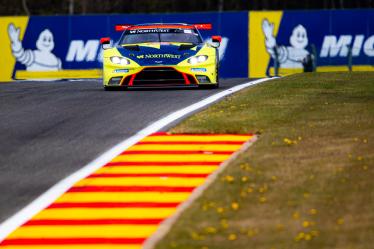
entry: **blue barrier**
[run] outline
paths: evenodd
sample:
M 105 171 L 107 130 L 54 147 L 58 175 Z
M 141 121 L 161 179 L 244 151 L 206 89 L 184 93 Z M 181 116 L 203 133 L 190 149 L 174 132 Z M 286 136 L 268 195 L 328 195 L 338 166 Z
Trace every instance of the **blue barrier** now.
M 3 42 L 0 45 L 0 81 L 8 81 L 13 79 L 36 78 L 60 78 L 101 77 L 101 49 L 99 43 L 100 37 L 109 36 L 115 41 L 121 34 L 114 31 L 115 24 L 130 24 L 159 22 L 166 23 L 170 22 L 193 23 L 213 23 L 213 30 L 201 32 L 205 40 L 209 39 L 211 35 L 222 35 L 223 41 L 220 50 L 221 67 L 220 76 L 224 78 L 241 77 L 261 77 L 274 74 L 275 58 L 277 59 L 281 75 L 303 71 L 303 60 L 309 55 L 313 55 L 318 66 L 317 71 L 331 71 L 348 70 L 348 64 L 351 58 L 354 70 L 374 70 L 374 10 L 341 10 L 317 11 L 274 11 L 250 12 L 248 18 L 248 12 L 225 12 L 170 14 L 143 14 L 64 16 L 0 17 L 0 37 Z
M 115 24 L 161 23 L 212 23 L 214 29 L 201 32 L 204 39 L 209 39 L 213 35 L 222 35 L 223 41 L 220 50 L 221 67 L 220 76 L 225 78 L 238 77 L 247 77 L 248 47 L 248 12 L 229 12 L 225 13 L 161 14 L 96 15 L 78 16 L 31 16 L 21 44 L 26 53 L 20 55 L 13 49 L 13 54 L 17 61 L 12 74 L 12 78 L 20 78 L 28 76 L 27 72 L 40 71 L 47 71 L 53 75 L 52 71 L 58 71 L 71 73 L 80 70 L 83 75 L 89 76 L 93 69 L 101 69 L 101 48 L 99 44 L 99 38 L 109 36 L 115 41 L 119 39 L 120 33 L 114 31 Z M 12 38 L 8 30 L 7 40 Z M 48 41 L 53 40 L 53 47 Z M 19 28 L 14 24 L 15 29 Z

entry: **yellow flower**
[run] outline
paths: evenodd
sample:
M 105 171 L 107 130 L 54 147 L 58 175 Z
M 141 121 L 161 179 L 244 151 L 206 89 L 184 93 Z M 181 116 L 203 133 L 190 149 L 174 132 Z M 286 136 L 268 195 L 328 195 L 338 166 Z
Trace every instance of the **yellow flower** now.
M 292 216 L 294 220 L 295 218 L 296 220 L 300 218 L 300 216 L 299 212 L 295 211 L 297 212 L 294 212 Z
M 316 215 L 318 213 L 317 209 L 313 208 L 309 210 L 309 214 L 314 215 Z
M 309 233 L 311 233 L 311 235 L 315 237 L 319 236 L 319 231 L 317 230 L 313 230 Z
M 234 210 L 238 210 L 239 208 L 239 204 L 237 202 L 233 202 L 232 204 L 231 202 L 231 208 Z
M 226 219 L 222 219 L 220 222 L 221 227 L 225 229 L 227 229 L 229 225 L 228 224 L 227 220 Z
M 232 241 L 237 239 L 237 235 L 232 233 L 230 235 L 229 233 L 228 240 Z
M 266 197 L 262 196 L 259 198 L 259 202 L 261 203 L 265 203 L 267 201 Z
M 205 228 L 205 232 L 211 234 L 215 234 L 217 231 L 217 229 L 211 226 Z
M 301 232 L 295 237 L 295 241 L 299 241 L 303 239 L 304 239 L 305 235 L 305 233 L 304 232 Z
M 243 176 L 241 179 L 242 182 L 247 182 L 248 181 L 248 177 L 247 176 Z
M 306 192 L 303 194 L 304 198 L 309 198 L 310 194 L 311 193 Z
M 358 156 L 357 159 L 359 161 L 363 160 L 363 157 L 362 156 Z
M 273 176 L 270 178 L 274 181 L 278 180 L 277 179 L 277 176 Z
M 224 208 L 223 207 L 219 207 L 216 209 L 217 213 L 221 213 L 220 214 L 224 212 Z
M 367 143 L 369 141 L 367 139 L 363 139 L 363 143 Z
M 308 221 L 303 221 L 302 226 L 306 228 L 310 226 L 310 222 Z
M 234 177 L 230 175 L 226 175 L 228 176 L 225 176 L 225 180 L 229 183 L 232 183 L 234 181 Z
M 305 233 L 305 238 L 304 239 L 308 241 L 309 241 L 313 238 L 312 237 L 311 235 L 307 233 L 306 235 Z
M 293 143 L 292 140 L 288 139 L 289 138 L 284 138 L 283 141 L 285 144 L 290 145 Z
M 302 137 L 300 136 L 298 136 L 298 140 L 301 141 L 302 139 Z
M 249 187 L 247 190 L 248 193 L 252 193 L 253 192 L 253 188 Z
M 216 205 L 216 203 L 214 202 L 209 202 L 208 205 L 210 207 L 215 207 Z
M 261 186 L 258 191 L 261 193 L 263 193 L 267 192 L 268 188 L 269 187 L 265 184 L 262 188 Z
M 337 221 L 338 226 L 339 225 L 343 225 L 344 223 L 344 219 L 343 218 L 339 218 Z
M 229 227 L 229 224 L 226 219 L 222 219 L 220 222 L 222 228 L 225 229 Z
M 247 233 L 247 236 L 251 238 L 252 237 L 256 236 L 258 233 L 258 229 L 249 229 Z
M 199 234 L 193 231 L 190 233 L 191 238 L 194 240 L 199 240 L 200 238 Z
M 251 169 L 250 165 L 247 163 L 243 164 L 241 164 L 240 167 L 242 169 L 248 171 Z

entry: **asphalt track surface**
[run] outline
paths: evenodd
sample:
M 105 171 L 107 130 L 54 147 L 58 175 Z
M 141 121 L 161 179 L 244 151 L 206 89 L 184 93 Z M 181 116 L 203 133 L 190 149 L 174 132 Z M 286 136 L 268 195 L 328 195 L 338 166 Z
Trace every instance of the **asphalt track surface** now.
M 35 82 L 18 82 L 0 84 L 0 223 L 22 208 L 62 179 L 76 171 L 116 144 L 133 135 L 138 131 L 153 122 L 176 110 L 183 108 L 218 92 L 250 80 L 246 79 L 229 79 L 222 80 L 220 89 L 205 90 L 201 89 L 165 89 L 118 91 L 103 91 L 100 81 L 92 80 L 81 81 Z

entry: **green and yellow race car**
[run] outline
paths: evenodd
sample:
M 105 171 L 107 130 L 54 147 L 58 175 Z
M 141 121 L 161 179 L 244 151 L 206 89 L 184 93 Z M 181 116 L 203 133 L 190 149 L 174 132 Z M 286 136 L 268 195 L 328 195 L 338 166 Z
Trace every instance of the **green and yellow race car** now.
M 116 46 L 111 46 L 111 41 L 109 37 L 102 38 L 100 41 L 103 48 L 103 82 L 105 90 L 138 87 L 206 87 L 217 88 L 219 85 L 219 79 L 218 75 L 219 65 L 218 50 L 221 40 L 221 36 L 212 36 L 211 42 L 204 43 L 199 30 L 211 29 L 211 24 L 181 24 L 170 23 L 166 24 L 116 25 L 116 30 L 123 32 Z

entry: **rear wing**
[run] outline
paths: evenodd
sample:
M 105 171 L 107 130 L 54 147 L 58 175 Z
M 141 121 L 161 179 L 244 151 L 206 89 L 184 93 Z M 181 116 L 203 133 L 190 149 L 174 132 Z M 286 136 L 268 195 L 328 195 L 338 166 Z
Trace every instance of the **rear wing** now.
M 133 25 L 125 24 L 118 24 L 120 25 L 115 25 L 115 31 L 120 32 L 121 32 L 132 26 Z
M 192 24 L 194 25 L 196 29 L 201 30 L 212 30 L 212 24 L 210 23 L 206 23 L 202 24 Z
M 161 27 L 167 25 L 167 26 L 178 25 L 177 27 L 180 28 L 184 28 L 182 27 L 189 28 L 194 27 L 199 30 L 211 30 L 212 28 L 212 24 L 210 23 L 190 24 L 192 25 L 185 24 L 181 25 L 182 24 L 170 24 L 164 23 L 166 24 L 147 24 L 147 26 L 143 26 L 148 28 L 151 26 L 154 26 L 154 28 L 158 28 L 156 27 L 159 26 Z M 122 32 L 131 27 L 137 27 L 141 28 L 142 26 L 142 25 L 121 24 L 120 24 L 116 25 L 115 26 L 115 31 L 120 32 Z

